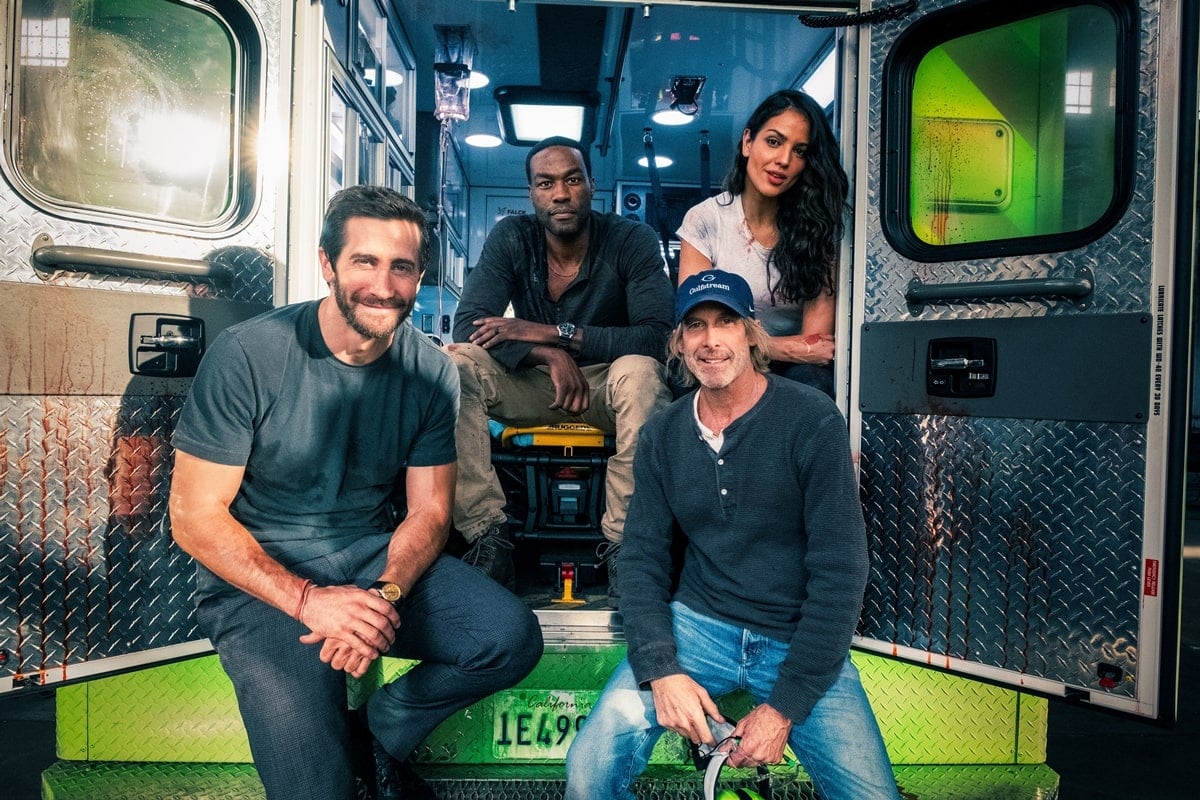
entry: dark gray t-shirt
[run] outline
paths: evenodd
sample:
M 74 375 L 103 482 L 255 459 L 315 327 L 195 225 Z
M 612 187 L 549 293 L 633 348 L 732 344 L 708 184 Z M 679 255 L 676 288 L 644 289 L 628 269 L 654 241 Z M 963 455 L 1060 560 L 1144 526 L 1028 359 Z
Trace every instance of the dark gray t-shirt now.
M 318 300 L 273 310 L 221 332 L 205 355 L 172 439 L 175 448 L 211 462 L 245 467 L 244 479 L 230 510 L 271 556 L 288 566 L 337 551 L 361 535 L 393 530 L 403 509 L 404 467 L 442 465 L 455 461 L 455 430 L 459 388 L 457 372 L 447 356 L 408 323 L 399 326 L 391 349 L 370 365 L 352 366 L 339 361 L 327 348 L 317 323 Z

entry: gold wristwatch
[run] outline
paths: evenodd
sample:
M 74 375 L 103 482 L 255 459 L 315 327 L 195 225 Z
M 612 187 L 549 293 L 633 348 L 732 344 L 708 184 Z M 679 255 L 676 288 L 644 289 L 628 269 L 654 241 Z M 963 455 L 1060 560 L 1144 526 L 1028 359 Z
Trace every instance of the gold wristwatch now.
M 367 588 L 372 591 L 395 606 L 403 599 L 404 594 L 401 588 L 395 583 L 382 581 L 375 581 Z

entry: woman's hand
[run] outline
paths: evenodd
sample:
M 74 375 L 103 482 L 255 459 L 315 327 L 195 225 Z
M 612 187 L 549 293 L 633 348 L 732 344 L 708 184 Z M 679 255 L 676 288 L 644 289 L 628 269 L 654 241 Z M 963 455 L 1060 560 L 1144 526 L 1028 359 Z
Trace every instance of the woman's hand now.
M 771 337 L 771 360 L 793 363 L 814 364 L 830 364 L 835 356 L 835 340 L 833 335 L 818 333 Z

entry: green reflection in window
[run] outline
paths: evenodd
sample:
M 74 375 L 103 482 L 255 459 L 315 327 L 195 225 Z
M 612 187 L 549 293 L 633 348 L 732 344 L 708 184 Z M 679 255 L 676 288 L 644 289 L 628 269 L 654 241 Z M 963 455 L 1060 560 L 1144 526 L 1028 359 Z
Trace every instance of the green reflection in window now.
M 1110 12 L 1096 6 L 1082 6 L 1034 17 L 948 41 L 927 53 L 918 66 L 913 86 L 910 204 L 912 228 L 919 239 L 931 245 L 949 245 L 1055 234 L 1080 230 L 1097 221 L 1112 203 L 1115 183 L 1116 79 L 1117 29 Z
M 234 203 L 235 54 L 230 31 L 209 13 L 163 0 L 46 0 L 22 4 L 16 69 L 20 93 L 15 167 L 29 186 L 54 202 L 202 226 L 216 224 Z

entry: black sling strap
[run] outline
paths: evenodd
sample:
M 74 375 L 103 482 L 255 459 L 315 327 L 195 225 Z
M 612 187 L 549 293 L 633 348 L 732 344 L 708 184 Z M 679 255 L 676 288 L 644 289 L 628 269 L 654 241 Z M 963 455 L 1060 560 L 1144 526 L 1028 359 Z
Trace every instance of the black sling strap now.
M 645 128 L 643 139 L 651 184 L 652 200 L 664 257 L 667 263 L 668 270 L 673 286 L 678 282 L 678 264 L 677 259 L 672 257 L 669 245 L 671 232 L 667 230 L 666 207 L 654 149 L 652 128 Z

